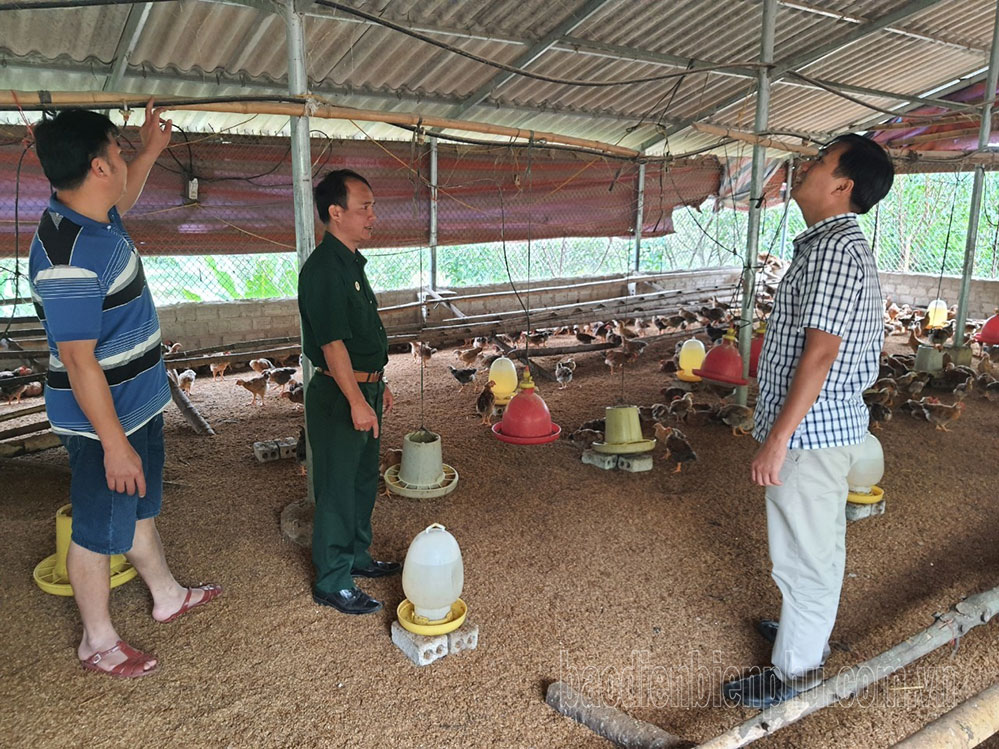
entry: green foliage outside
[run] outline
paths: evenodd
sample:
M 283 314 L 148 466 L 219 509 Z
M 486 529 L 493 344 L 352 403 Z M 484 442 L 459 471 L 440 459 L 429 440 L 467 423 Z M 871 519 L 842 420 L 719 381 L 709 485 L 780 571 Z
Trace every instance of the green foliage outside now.
M 874 247 L 880 268 L 891 272 L 960 275 L 962 271 L 973 174 L 963 173 L 899 175 L 889 196 L 873 211 L 859 219 Z M 566 238 L 517 242 L 437 247 L 439 286 L 457 288 L 528 280 L 625 274 L 632 268 L 634 243 L 630 237 Z M 297 287 L 297 257 L 293 252 L 249 255 L 147 256 L 142 261 L 157 304 L 295 296 Z M 710 198 L 700 210 L 679 206 L 673 211 L 674 234 L 642 238 L 640 271 L 648 273 L 741 265 L 745 249 L 748 215 L 745 211 L 714 210 Z M 376 291 L 416 288 L 430 279 L 430 252 L 428 247 L 374 249 L 367 251 L 369 276 Z M 999 279 L 999 253 L 995 250 L 999 229 L 999 173 L 987 173 L 973 276 Z M 789 258 L 794 236 L 806 228 L 794 203 L 765 208 L 759 250 Z M 0 262 L 0 300 L 16 296 L 12 259 Z M 17 291 L 22 298 L 30 294 L 23 274 Z M 18 305 L 15 315 L 33 315 L 31 305 Z M 0 308 L 1 315 L 11 314 L 10 305 Z M 27 271 L 26 257 L 21 259 L 21 274 Z M 786 212 L 787 230 L 780 230 Z

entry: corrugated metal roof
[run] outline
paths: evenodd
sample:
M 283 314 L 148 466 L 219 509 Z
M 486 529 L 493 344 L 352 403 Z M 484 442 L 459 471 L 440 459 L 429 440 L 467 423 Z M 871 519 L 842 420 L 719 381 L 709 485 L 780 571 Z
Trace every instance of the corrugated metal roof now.
M 530 46 L 584 11 L 599 8 L 570 32 L 574 38 L 632 49 L 640 59 L 645 52 L 726 63 L 750 63 L 758 59 L 762 4 L 754 0 L 610 0 L 599 6 L 585 0 L 347 0 L 351 4 L 414 28 L 437 30 L 433 38 L 496 61 L 514 65 Z M 121 91 L 198 96 L 279 92 L 288 80 L 284 18 L 253 6 L 198 0 L 154 4 L 132 53 Z M 683 78 L 607 88 L 585 88 L 516 77 L 489 92 L 486 101 L 463 114 L 465 118 L 609 141 L 635 147 L 656 135 L 655 119 L 664 125 L 696 117 L 749 130 L 755 104 L 754 81 L 729 74 L 692 74 Z M 324 16 L 306 18 L 308 68 L 313 87 L 344 106 L 417 112 L 426 116 L 455 116 L 467 98 L 495 79 L 496 69 L 343 13 L 318 9 Z M 916 95 L 984 66 L 996 5 L 990 0 L 944 0 L 802 68 L 808 75 L 848 85 Z M 102 88 L 132 8 L 119 5 L 72 9 L 0 13 L 0 56 L 10 64 L 0 68 L 0 88 L 90 90 Z M 906 7 L 907 0 L 781 0 L 777 18 L 777 61 L 793 59 L 856 30 L 860 24 Z M 771 128 L 807 133 L 835 132 L 875 114 L 869 109 L 789 79 L 773 86 Z M 558 78 L 614 80 L 663 74 L 670 67 L 646 61 L 573 53 L 565 45 L 542 53 L 528 69 Z M 191 130 L 236 126 L 240 132 L 283 133 L 288 119 L 264 115 L 254 117 L 176 112 L 175 121 Z M 712 138 L 688 129 L 670 137 L 669 150 L 678 153 L 710 145 Z M 315 122 L 316 128 L 341 138 L 359 135 L 351 123 Z M 374 138 L 408 137 L 397 128 L 370 123 L 362 127 Z M 879 107 L 898 106 L 897 99 L 862 97 Z M 727 101 L 730 106 L 705 115 Z

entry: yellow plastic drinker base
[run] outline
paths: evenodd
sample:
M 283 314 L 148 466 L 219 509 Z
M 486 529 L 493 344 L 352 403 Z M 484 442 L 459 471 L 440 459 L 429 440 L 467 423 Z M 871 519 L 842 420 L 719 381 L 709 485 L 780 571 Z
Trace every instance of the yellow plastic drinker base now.
M 463 600 L 459 598 L 452 606 L 449 615 L 442 620 L 432 621 L 416 615 L 411 601 L 404 599 L 397 608 L 397 618 L 403 628 L 415 634 L 426 636 L 431 636 L 449 633 L 459 628 L 465 621 L 467 614 L 467 606 Z
M 71 537 L 71 505 L 67 504 L 59 508 L 56 514 L 56 553 L 45 558 L 34 568 L 33 579 L 44 592 L 60 596 L 72 596 L 73 592 L 66 567 L 66 558 Z M 137 576 L 137 571 L 121 553 L 110 557 L 110 588 L 122 585 Z
M 849 492 L 847 501 L 854 504 L 874 504 L 884 500 L 884 490 L 877 486 L 872 486 L 869 494 Z

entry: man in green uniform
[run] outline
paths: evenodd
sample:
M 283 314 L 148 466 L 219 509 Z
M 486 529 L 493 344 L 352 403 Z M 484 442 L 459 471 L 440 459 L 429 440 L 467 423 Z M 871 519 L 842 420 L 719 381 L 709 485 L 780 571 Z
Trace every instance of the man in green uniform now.
M 313 591 L 314 601 L 348 614 L 373 613 L 383 605 L 355 586 L 352 577 L 380 577 L 400 572 L 399 563 L 374 561 L 368 552 L 372 537 L 371 518 L 379 477 L 379 432 L 383 403 L 386 414 L 392 409 L 393 397 L 382 375 L 387 359 L 387 335 L 378 315 L 376 299 L 364 271 L 366 260 L 357 250 L 358 244 L 370 239 L 375 219 L 373 194 L 367 180 L 349 169 L 328 173 L 314 190 L 316 207 L 327 230 L 321 242 L 302 267 L 299 278 L 299 306 L 301 318 L 303 352 L 317 370 L 310 382 L 305 399 L 308 437 L 312 452 L 315 507 L 312 553 L 316 575 Z

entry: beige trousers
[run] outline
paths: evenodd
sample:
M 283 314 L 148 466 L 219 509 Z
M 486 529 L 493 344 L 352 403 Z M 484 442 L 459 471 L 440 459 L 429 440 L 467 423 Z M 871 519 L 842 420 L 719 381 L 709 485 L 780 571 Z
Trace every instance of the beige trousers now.
M 790 450 L 779 475 L 782 485 L 767 487 L 766 494 L 769 551 L 773 567 L 772 575 L 782 594 L 780 625 L 772 653 L 772 661 L 782 681 L 791 682 L 800 690 L 814 686 L 821 678 L 821 667 L 829 653 L 828 641 L 836 618 L 845 565 L 845 508 L 848 492 L 847 475 L 860 454 L 860 445 L 805 450 Z

